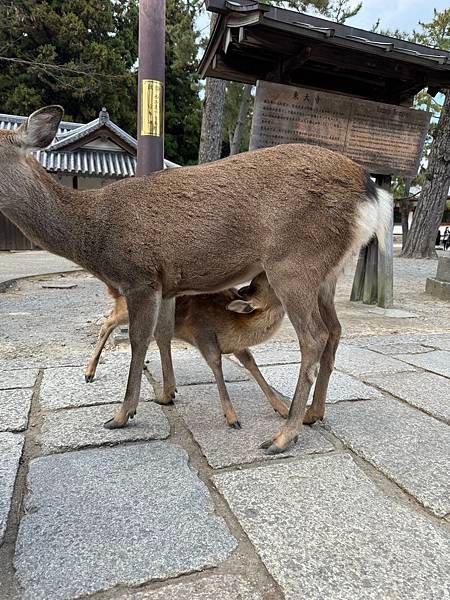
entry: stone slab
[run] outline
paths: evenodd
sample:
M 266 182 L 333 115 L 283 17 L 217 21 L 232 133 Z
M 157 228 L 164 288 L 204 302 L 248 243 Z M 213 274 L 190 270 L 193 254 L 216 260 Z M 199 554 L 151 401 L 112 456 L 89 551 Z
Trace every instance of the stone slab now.
M 214 376 L 210 368 L 197 350 L 193 349 L 187 350 L 177 350 L 173 352 L 173 363 L 177 387 L 196 384 L 213 383 L 215 382 Z M 244 369 L 237 366 L 224 357 L 222 362 L 224 377 L 225 381 L 239 381 L 248 380 L 250 377 Z M 151 374 L 158 382 L 162 382 L 162 376 L 159 355 L 154 353 L 146 355 L 149 360 L 147 367 Z
M 379 343 L 376 342 L 365 344 L 366 348 L 382 354 L 388 355 L 409 354 L 420 354 L 430 352 L 434 349 L 418 343 L 411 342 L 397 343 L 393 342 Z
M 85 384 L 83 367 L 64 367 L 52 368 L 45 370 L 40 392 L 40 402 L 43 409 L 55 409 L 112 403 L 116 403 L 124 398 L 127 382 L 130 355 L 117 354 L 110 355 L 104 364 L 99 365 L 94 383 Z M 143 374 L 140 401 L 149 400 L 154 397 L 150 384 Z
M 450 378 L 450 351 L 436 350 L 436 351 L 420 355 L 402 355 L 404 354 L 397 355 L 397 358 L 410 364 L 444 376 Z
M 23 447 L 24 439 L 22 435 L 10 433 L 0 433 L 0 546 L 2 543 L 5 532 L 13 494 L 16 476 Z
M 361 346 L 371 348 L 372 345 L 383 346 L 387 344 L 419 344 L 430 348 L 443 349 L 447 349 L 446 344 L 450 344 L 450 333 L 416 333 L 412 334 L 404 334 L 400 335 L 396 334 L 383 335 L 379 336 L 359 336 L 351 339 L 351 346 Z
M 326 423 L 333 433 L 355 452 L 371 463 L 435 514 L 442 517 L 450 512 L 450 428 L 445 424 L 415 409 L 395 400 L 384 399 L 357 403 L 335 405 L 328 407 Z
M 294 446 L 289 447 L 287 451 L 274 457 L 268 456 L 259 448 L 260 444 L 275 434 L 284 421 L 273 409 L 254 382 L 228 383 L 229 393 L 242 426 L 241 430 L 232 429 L 227 424 L 221 410 L 217 388 L 212 385 L 189 386 L 182 388 L 176 402 L 177 409 L 199 445 L 209 464 L 214 468 L 220 468 L 262 460 L 291 456 L 302 456 L 309 453 L 326 452 L 334 449 L 331 443 L 319 433 L 318 428 L 305 426 L 302 430 L 298 443 Z
M 387 308 L 375 307 L 368 310 L 368 313 L 382 316 L 386 318 L 394 318 L 398 319 L 413 318 L 417 318 L 417 314 L 403 309 L 393 308 Z
M 16 432 L 25 430 L 27 427 L 29 414 L 31 406 L 31 401 L 33 393 L 33 389 L 15 389 L 11 390 L 0 390 L 0 431 L 7 431 Z
M 31 462 L 28 480 L 28 494 L 25 505 L 26 515 L 21 519 L 16 548 L 15 565 L 24 600 L 66 600 L 119 585 L 138 585 L 151 580 L 161 580 L 218 565 L 228 557 L 237 544 L 221 518 L 213 514 L 214 507 L 206 487 L 189 466 L 186 451 L 162 441 L 123 447 L 95 449 L 43 457 Z
M 167 438 L 170 434 L 170 427 L 161 407 L 154 403 L 147 402 L 140 405 L 136 415 L 124 429 L 109 430 L 103 427 L 103 423 L 114 416 L 115 410 L 118 405 L 102 405 L 48 412 L 44 417 L 42 426 L 38 441 L 42 448 L 43 453 L 50 453 L 106 445 L 113 445 L 127 441 L 144 441 Z
M 253 354 L 258 365 L 259 366 L 278 364 L 282 364 L 299 363 L 301 360 L 301 356 L 298 343 L 296 341 L 291 343 L 273 343 L 257 346 L 251 349 L 252 354 Z
M 334 403 L 342 401 L 372 399 L 381 398 L 382 394 L 374 388 L 367 385 L 347 374 L 334 371 L 330 379 L 327 397 L 327 403 Z M 299 370 L 299 365 L 284 365 L 280 366 L 263 367 L 261 371 L 271 386 L 275 388 L 285 396 L 290 399 L 292 398 L 296 387 Z M 313 391 L 311 392 L 310 401 L 311 403 Z
M 391 372 L 414 371 L 414 367 L 389 356 L 385 356 L 369 350 L 352 345 L 341 344 L 337 351 L 335 367 L 340 370 L 357 377 L 368 374 L 383 372 Z
M 438 265 L 437 269 L 436 278 L 441 281 L 450 283 L 450 256 L 440 256 L 438 259 Z
M 450 568 L 450 541 L 448 532 L 439 530 L 428 518 L 385 496 L 348 456 L 336 454 L 309 458 L 300 461 L 214 475 L 214 483 L 223 494 L 271 574 L 279 584 L 286 600 L 362 600 L 416 600 L 448 598 L 448 575 Z
M 24 370 L 33 368 L 40 369 L 70 366 L 79 366 L 83 368 L 87 361 L 86 356 L 69 356 L 71 357 L 33 358 L 21 358 L 0 360 L 0 372 Z M 6 375 L 8 378 L 10 375 Z
M 262 594 L 248 582 L 239 576 L 223 575 L 225 576 L 214 576 L 203 578 L 194 582 L 184 583 L 179 583 L 165 586 L 157 590 L 146 590 L 140 591 L 134 590 L 118 597 L 121 600 L 227 600 L 265 600 Z
M 373 384 L 416 407 L 433 416 L 446 421 L 450 424 L 450 382 L 445 378 L 435 374 L 421 371 L 421 372 L 374 375 L 367 377 L 366 382 Z
M 39 372 L 38 369 L 28 369 L 9 371 L 2 370 L 0 372 L 0 390 L 27 388 L 32 388 L 35 384 Z
M 450 301 L 450 283 L 434 278 L 426 278 L 425 292 L 443 301 Z

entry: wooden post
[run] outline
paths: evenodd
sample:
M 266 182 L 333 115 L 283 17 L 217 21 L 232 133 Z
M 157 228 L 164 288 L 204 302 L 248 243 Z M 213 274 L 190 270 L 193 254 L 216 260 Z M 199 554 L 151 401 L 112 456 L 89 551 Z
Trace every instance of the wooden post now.
M 366 304 L 377 304 L 378 280 L 378 243 L 377 239 L 373 239 L 367 246 L 367 256 L 363 292 L 363 302 Z
M 393 231 L 394 223 L 392 210 L 390 221 L 389 230 L 386 239 L 386 245 L 385 252 L 378 251 L 378 295 L 377 293 L 378 306 L 384 308 L 392 308 L 394 303 L 393 294 Z M 386 190 L 390 190 L 391 186 L 391 176 L 377 176 L 377 183 Z
M 138 91 L 137 164 L 136 175 L 141 176 L 163 169 L 164 137 L 164 108 L 165 58 L 165 0 L 139 0 L 139 46 Z
M 360 251 L 356 268 L 355 273 L 350 299 L 352 301 L 363 301 L 363 295 L 365 275 L 367 258 L 367 247 L 363 247 Z
M 365 248 L 361 249 L 356 268 L 350 299 L 352 301 L 362 301 L 366 304 L 376 304 L 383 308 L 391 308 L 393 305 L 393 213 L 392 211 L 390 226 L 390 234 L 388 234 L 386 242 L 386 250 L 384 253 L 380 251 L 377 239 L 372 240 Z M 385 189 L 390 189 L 391 180 L 390 176 L 381 176 L 376 176 L 377 185 Z

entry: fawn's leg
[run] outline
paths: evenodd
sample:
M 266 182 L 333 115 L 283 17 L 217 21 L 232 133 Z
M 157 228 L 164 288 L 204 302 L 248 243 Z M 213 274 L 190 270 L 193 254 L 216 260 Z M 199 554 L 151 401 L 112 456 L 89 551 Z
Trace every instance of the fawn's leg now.
M 222 366 L 222 357 L 221 352 L 214 338 L 208 337 L 196 339 L 196 346 L 204 357 L 207 363 L 213 372 L 215 378 L 224 415 L 229 426 L 240 430 L 241 426 L 233 406 L 226 387 L 223 375 Z
M 328 386 L 330 377 L 333 371 L 336 351 L 339 344 L 341 333 L 341 327 L 335 310 L 334 299 L 336 280 L 323 283 L 319 295 L 319 308 L 322 319 L 328 329 L 329 337 L 320 361 L 320 368 L 314 392 L 313 401 L 306 411 L 303 422 L 309 424 L 314 423 L 315 421 L 323 419 L 325 412 L 325 405 Z
M 111 429 L 123 427 L 127 424 L 128 418 L 134 417 L 139 400 L 143 367 L 146 352 L 155 328 L 161 301 L 161 290 L 148 287 L 128 290 L 126 295 L 129 317 L 129 332 L 132 354 L 126 391 L 124 400 L 113 419 L 106 422 L 105 427 Z
M 233 354 L 250 373 L 254 378 L 260 387 L 266 397 L 276 412 L 278 412 L 282 417 L 286 418 L 289 413 L 289 408 L 283 401 L 273 388 L 267 383 L 259 369 L 249 349 L 248 348 Z
M 311 388 L 316 379 L 320 364 L 320 360 L 328 338 L 328 330 L 321 319 L 318 303 L 319 286 L 317 282 L 317 273 L 312 269 L 306 269 L 301 272 L 293 272 L 292 265 L 298 264 L 305 268 L 304 261 L 291 262 L 287 264 L 274 266 L 273 270 L 266 269 L 269 280 L 277 295 L 283 303 L 289 318 L 297 333 L 302 357 L 300 372 L 292 403 L 290 407 L 288 419 L 275 436 L 261 445 L 270 454 L 276 454 L 284 451 L 291 442 L 296 442 L 303 422 L 306 406 Z
M 85 372 L 85 380 L 87 384 L 93 382 L 98 364 L 102 351 L 109 337 L 115 328 L 116 326 L 115 322 L 109 325 L 104 329 L 102 328 L 99 339 L 95 347 L 94 352 L 86 367 Z
M 171 348 L 171 341 L 174 335 L 175 307 L 175 299 L 162 300 L 157 326 L 155 330 L 155 340 L 158 346 L 160 354 L 163 379 L 163 391 L 162 396 L 154 400 L 158 403 L 163 405 L 172 404 L 175 397 L 176 389 L 176 384 L 172 361 Z

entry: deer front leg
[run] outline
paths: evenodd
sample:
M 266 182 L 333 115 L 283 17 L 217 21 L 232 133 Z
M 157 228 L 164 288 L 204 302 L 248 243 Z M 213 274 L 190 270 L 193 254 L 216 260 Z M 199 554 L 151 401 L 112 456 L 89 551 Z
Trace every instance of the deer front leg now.
M 278 412 L 285 419 L 289 413 L 289 408 L 272 387 L 267 383 L 259 369 L 249 348 L 233 353 L 241 363 L 251 374 L 276 412 Z
M 161 301 L 161 290 L 146 287 L 128 291 L 126 295 L 130 323 L 129 332 L 132 354 L 126 392 L 124 400 L 113 419 L 106 422 L 104 426 L 109 429 L 121 428 L 127 424 L 129 418 L 133 418 L 139 401 L 142 373 L 146 352 L 155 328 Z

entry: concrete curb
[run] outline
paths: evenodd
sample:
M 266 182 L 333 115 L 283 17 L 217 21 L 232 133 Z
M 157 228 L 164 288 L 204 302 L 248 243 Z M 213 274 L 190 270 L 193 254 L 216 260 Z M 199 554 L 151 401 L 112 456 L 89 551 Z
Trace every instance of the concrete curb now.
M 80 268 L 64 271 L 36 274 L 24 276 L 2 281 L 0 281 L 0 293 L 5 293 L 12 290 L 17 288 L 19 282 L 26 281 L 38 278 L 43 278 L 59 276 L 64 275 L 69 275 L 75 273 L 83 272 L 85 270 L 80 267 Z

